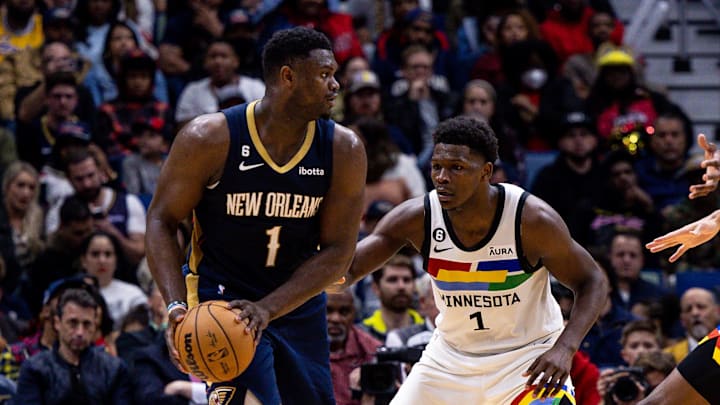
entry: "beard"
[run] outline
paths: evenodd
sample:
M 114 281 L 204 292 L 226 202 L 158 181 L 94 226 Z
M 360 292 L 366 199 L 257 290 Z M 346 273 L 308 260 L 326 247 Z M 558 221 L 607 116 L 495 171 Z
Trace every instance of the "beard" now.
M 688 331 L 688 332 L 694 339 L 698 340 L 698 341 L 702 339 L 710 332 L 710 328 L 707 327 L 703 324 L 694 324 Z

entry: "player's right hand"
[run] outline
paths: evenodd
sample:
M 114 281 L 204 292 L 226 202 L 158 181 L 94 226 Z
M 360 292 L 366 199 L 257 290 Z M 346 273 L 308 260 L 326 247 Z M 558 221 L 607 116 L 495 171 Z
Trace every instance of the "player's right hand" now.
M 332 294 L 336 294 L 341 292 L 350 287 L 350 277 L 347 275 L 342 277 L 330 285 L 325 288 L 326 293 Z
M 168 326 L 165 332 L 165 337 L 170 356 L 171 362 L 182 372 L 186 374 L 190 373 L 183 367 L 179 357 L 179 352 L 175 346 L 174 339 L 175 331 L 177 326 L 184 318 L 187 312 L 186 308 L 176 307 L 168 314 Z
M 717 189 L 720 178 L 720 152 L 714 143 L 708 142 L 704 134 L 698 134 L 698 143 L 704 150 L 704 159 L 701 163 L 701 167 L 706 169 L 703 179 L 704 183 L 690 186 L 689 198 L 693 199 L 708 195 L 709 194 Z

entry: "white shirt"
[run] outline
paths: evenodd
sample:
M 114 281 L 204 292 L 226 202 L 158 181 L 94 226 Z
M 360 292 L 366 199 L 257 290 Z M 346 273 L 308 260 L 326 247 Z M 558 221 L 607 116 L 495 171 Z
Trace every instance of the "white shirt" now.
M 113 319 L 116 330 L 120 324 L 129 311 L 138 305 L 147 304 L 147 297 L 141 289 L 136 285 L 115 279 L 113 279 L 109 285 L 100 288 L 100 292 L 107 304 L 110 317 Z
M 180 122 L 190 120 L 200 115 L 210 113 L 214 113 L 219 111 L 218 101 L 215 95 L 215 90 L 210 82 L 210 78 L 205 78 L 200 80 L 189 83 L 184 89 L 178 99 L 175 116 L 176 121 Z M 238 82 L 238 90 L 244 97 L 247 102 L 262 98 L 265 93 L 265 84 L 261 81 L 256 79 L 241 75 Z

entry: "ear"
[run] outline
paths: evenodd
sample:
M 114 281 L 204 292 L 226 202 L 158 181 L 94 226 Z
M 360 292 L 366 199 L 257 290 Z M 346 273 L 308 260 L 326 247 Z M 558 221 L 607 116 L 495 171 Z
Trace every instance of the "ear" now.
M 57 333 L 58 329 L 59 331 L 60 323 L 60 319 L 57 315 L 53 315 L 53 327 Z
M 281 67 L 279 74 L 281 84 L 285 86 L 292 86 L 296 78 L 295 79 L 296 74 L 290 66 L 285 65 Z
M 487 179 L 489 180 L 492 176 L 494 170 L 494 166 L 492 162 L 488 162 L 484 163 L 482 168 L 483 178 Z

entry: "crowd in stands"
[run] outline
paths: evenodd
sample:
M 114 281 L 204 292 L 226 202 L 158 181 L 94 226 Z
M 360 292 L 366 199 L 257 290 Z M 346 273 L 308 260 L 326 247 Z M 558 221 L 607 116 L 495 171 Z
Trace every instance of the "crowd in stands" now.
M 610 393 L 617 366 L 642 367 L 649 388 L 656 385 L 720 319 L 717 285 L 678 291 L 673 282 L 682 272 L 720 272 L 720 247 L 717 239 L 670 264 L 663 255 L 649 255 L 643 246 L 653 238 L 720 208 L 719 195 L 688 200 L 688 186 L 701 182 L 700 159 L 690 154 L 694 136 L 691 120 L 643 70 L 643 51 L 623 45 L 623 26 L 608 0 L 265 0 L 4 0 L 0 9 L 0 249 L 0 400 L 15 396 L 15 403 L 82 404 L 206 403 L 203 384 L 173 368 L 162 336 L 168 315 L 145 261 L 145 214 L 176 130 L 197 116 L 261 98 L 265 91 L 259 60 L 262 46 L 276 30 L 296 26 L 311 27 L 329 36 L 339 68 L 336 77 L 342 88 L 331 117 L 354 130 L 364 142 L 369 159 L 361 239 L 391 208 L 432 188 L 429 174 L 433 129 L 443 120 L 460 114 L 488 121 L 498 137 L 500 149 L 493 180 L 524 185 L 560 213 L 574 237 L 601 263 L 613 288 L 604 309 L 572 363 L 579 404 L 614 403 Z M 421 259 L 404 253 L 344 294 L 330 296 L 327 314 L 337 404 L 358 404 L 368 399 L 361 386 L 360 366 L 373 360 L 378 347 L 423 347 L 434 330 L 437 311 Z M 527 163 L 528 155 L 552 153 L 556 159 L 538 171 Z M 558 285 L 553 288 L 567 318 L 572 307 L 572 293 Z M 177 233 L 180 245 L 187 246 L 193 224 L 188 220 Z M 397 375 L 399 384 L 410 363 Z

